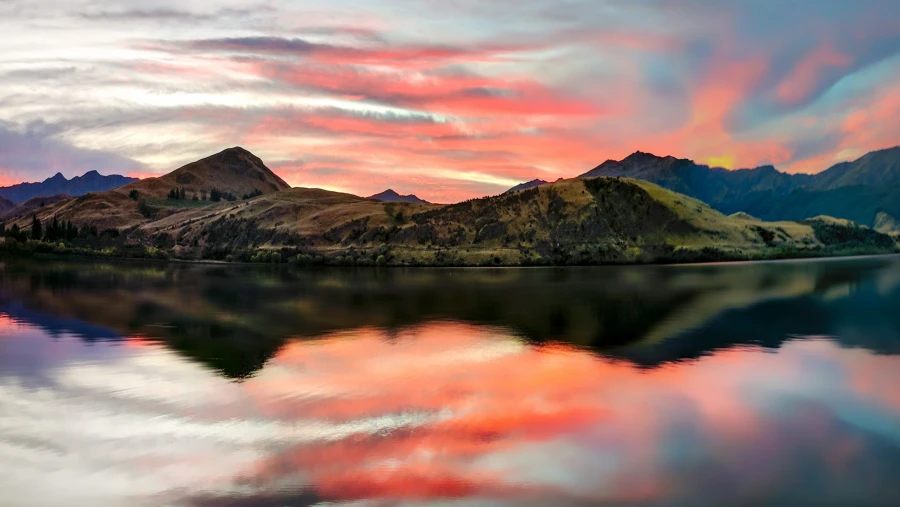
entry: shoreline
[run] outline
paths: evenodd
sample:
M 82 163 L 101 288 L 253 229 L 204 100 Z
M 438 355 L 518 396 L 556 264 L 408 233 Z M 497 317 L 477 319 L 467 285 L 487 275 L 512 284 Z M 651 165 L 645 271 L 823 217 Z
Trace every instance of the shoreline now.
M 731 259 L 721 260 L 673 261 L 669 259 L 661 259 L 657 261 L 635 262 L 577 263 L 556 264 L 552 263 L 536 264 L 461 264 L 457 265 L 415 264 L 356 265 L 320 263 L 300 263 L 292 261 L 272 262 L 256 262 L 230 261 L 211 259 L 191 259 L 120 256 L 39 252 L 30 253 L 1 251 L 0 260 L 4 258 L 47 260 L 97 261 L 189 265 L 203 265 L 229 267 L 267 266 L 272 267 L 368 269 L 376 268 L 396 269 L 400 268 L 457 269 L 476 269 L 491 268 L 495 269 L 550 268 L 632 267 L 643 266 L 706 266 L 739 265 L 767 263 L 787 263 L 840 261 L 860 259 L 885 258 L 900 256 L 900 251 L 825 255 L 789 256 L 767 258 Z

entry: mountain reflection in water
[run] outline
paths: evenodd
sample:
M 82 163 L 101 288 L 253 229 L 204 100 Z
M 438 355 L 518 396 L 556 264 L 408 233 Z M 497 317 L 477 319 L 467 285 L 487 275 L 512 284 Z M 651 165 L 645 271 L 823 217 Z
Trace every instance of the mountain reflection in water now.
M 272 270 L 207 266 L 82 263 L 6 263 L 0 273 L 0 487 L 7 505 L 93 505 L 273 506 L 347 502 L 357 505 L 894 505 L 900 496 L 900 314 L 900 264 L 894 257 L 829 261 L 708 266 L 469 270 Z

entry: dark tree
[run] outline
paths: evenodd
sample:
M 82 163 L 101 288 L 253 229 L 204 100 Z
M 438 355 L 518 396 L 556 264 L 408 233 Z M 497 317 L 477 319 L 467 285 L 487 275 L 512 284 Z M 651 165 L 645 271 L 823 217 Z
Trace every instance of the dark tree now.
M 180 200 L 185 200 L 186 196 L 186 192 L 184 187 L 183 186 L 180 190 L 179 197 Z
M 33 215 L 32 228 L 32 239 L 38 240 L 38 241 L 42 239 L 43 234 L 41 222 L 35 215 Z
M 136 201 L 139 199 L 140 195 L 139 191 L 136 189 L 132 189 L 129 193 L 129 198 Z
M 17 224 L 14 224 L 11 228 L 7 234 L 7 236 L 12 238 L 18 242 L 23 243 L 27 240 L 27 235 L 23 232 L 22 232 Z
M 213 202 L 217 202 L 221 201 L 222 197 L 221 193 L 217 188 L 213 188 L 210 193 L 210 200 Z
M 59 231 L 60 233 L 59 223 L 57 217 L 54 215 L 51 223 L 48 225 L 46 233 L 46 239 L 49 241 L 56 241 L 60 236 Z

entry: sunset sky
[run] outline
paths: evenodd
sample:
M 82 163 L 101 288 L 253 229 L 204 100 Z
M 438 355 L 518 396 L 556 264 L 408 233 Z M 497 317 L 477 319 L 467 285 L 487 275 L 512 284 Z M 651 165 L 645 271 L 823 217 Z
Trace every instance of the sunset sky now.
M 816 172 L 869 151 L 900 144 L 900 2 L 893 0 L 723 0 L 492 0 L 166 1 L 2 0 L 0 10 L 0 184 L 40 180 L 59 172 L 71 177 L 90 170 L 150 177 L 236 144 L 251 150 L 289 183 L 370 195 L 388 187 L 442 203 L 499 192 L 524 180 L 578 176 L 608 158 L 619 159 L 639 150 L 733 168 L 771 164 L 790 172 Z

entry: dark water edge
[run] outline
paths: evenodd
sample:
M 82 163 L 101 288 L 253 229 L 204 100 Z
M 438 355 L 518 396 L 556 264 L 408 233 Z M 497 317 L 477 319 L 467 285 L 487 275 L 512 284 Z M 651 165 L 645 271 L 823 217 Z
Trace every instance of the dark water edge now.
M 708 248 L 699 250 L 679 249 L 666 245 L 648 246 L 648 251 L 633 259 L 623 257 L 597 258 L 593 257 L 585 258 L 568 251 L 549 257 L 529 258 L 518 263 L 509 263 L 504 256 L 494 256 L 491 250 L 465 249 L 465 256 L 460 255 L 464 250 L 444 249 L 444 259 L 440 262 L 413 257 L 395 256 L 390 253 L 399 246 L 381 249 L 305 250 L 295 248 L 263 249 L 242 252 L 240 256 L 229 255 L 220 258 L 190 257 L 177 257 L 163 251 L 137 246 L 126 246 L 119 241 L 109 242 L 102 250 L 89 246 L 57 245 L 29 240 L 25 244 L 8 240 L 0 244 L 0 258 L 23 258 L 52 259 L 61 258 L 111 260 L 139 260 L 161 262 L 225 263 L 238 265 L 253 264 L 284 264 L 300 267 L 567 267 L 690 264 L 722 262 L 744 262 L 793 259 L 810 259 L 898 254 L 898 246 L 882 247 L 872 245 L 838 244 L 814 248 L 793 248 L 773 247 L 754 252 L 730 251 Z

